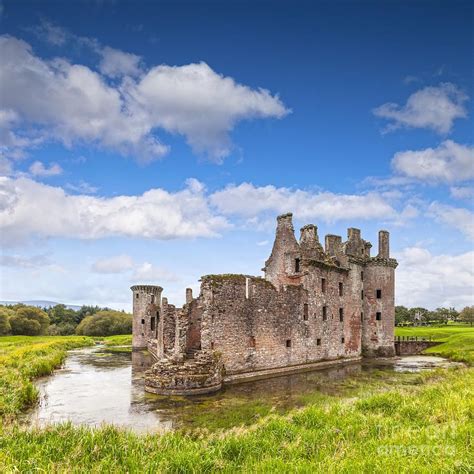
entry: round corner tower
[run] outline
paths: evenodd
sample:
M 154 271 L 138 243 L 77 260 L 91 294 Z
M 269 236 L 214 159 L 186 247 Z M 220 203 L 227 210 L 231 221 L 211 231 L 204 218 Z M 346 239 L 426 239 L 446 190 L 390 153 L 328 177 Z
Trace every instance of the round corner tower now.
M 160 318 L 161 302 L 161 294 L 163 290 L 160 286 L 148 285 L 135 285 L 131 287 L 133 294 L 133 313 L 132 336 L 132 346 L 133 350 L 147 348 L 147 344 L 148 340 L 157 338 L 158 324 Z

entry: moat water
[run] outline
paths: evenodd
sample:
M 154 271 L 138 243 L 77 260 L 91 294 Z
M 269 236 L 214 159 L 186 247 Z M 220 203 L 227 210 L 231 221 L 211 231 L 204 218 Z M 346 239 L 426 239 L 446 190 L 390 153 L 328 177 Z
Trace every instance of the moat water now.
M 112 424 L 140 432 L 160 432 L 179 428 L 222 427 L 251 423 L 260 417 L 273 412 L 281 413 L 317 400 L 327 395 L 334 396 L 342 395 L 359 383 L 375 381 L 386 382 L 398 372 L 416 373 L 421 370 L 446 365 L 447 361 L 439 357 L 416 356 L 357 363 L 332 368 L 227 386 L 219 392 L 204 396 L 182 397 L 162 397 L 146 393 L 144 389 L 143 377 L 144 371 L 151 363 L 151 357 L 146 352 L 128 353 L 109 353 L 98 347 L 70 351 L 63 368 L 55 371 L 53 375 L 40 379 L 37 384 L 40 394 L 40 403 L 25 416 L 25 422 L 34 426 L 39 426 L 68 421 L 80 425 L 98 426 L 104 423 Z

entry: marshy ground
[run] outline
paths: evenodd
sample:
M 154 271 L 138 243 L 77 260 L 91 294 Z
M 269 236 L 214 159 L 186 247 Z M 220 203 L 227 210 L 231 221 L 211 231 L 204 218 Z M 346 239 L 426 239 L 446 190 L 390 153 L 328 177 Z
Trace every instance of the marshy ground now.
M 105 352 L 102 346 L 90 362 L 92 371 L 98 368 L 105 386 L 105 370 L 115 371 L 109 366 L 121 361 L 129 381 L 126 401 L 122 389 L 109 395 L 129 406 L 134 416 L 151 419 L 155 424 L 157 414 L 166 426 L 179 429 L 163 434 L 138 434 L 116 426 L 75 426 L 71 423 L 50 425 L 42 422 L 39 428 L 24 427 L 24 410 L 35 404 L 39 394 L 32 380 L 50 372 L 64 361 L 66 350 L 95 344 L 90 338 L 64 337 L 36 338 L 8 337 L 0 339 L 0 407 L 3 423 L 0 433 L 0 470 L 7 472 L 44 470 L 48 472 L 146 472 L 150 471 L 189 472 L 281 471 L 302 472 L 472 472 L 474 445 L 474 328 L 448 327 L 403 329 L 401 335 L 433 336 L 444 342 L 428 351 L 464 362 L 465 366 L 408 373 L 377 365 L 349 366 L 333 373 L 307 373 L 232 387 L 212 396 L 194 400 L 149 398 L 140 389 L 139 369 L 131 377 L 132 367 L 127 347 L 127 336 L 106 341 L 109 350 L 114 347 L 117 352 Z M 77 354 L 90 355 L 91 349 L 75 351 L 58 375 L 67 375 L 68 366 Z M 99 413 L 101 408 L 99 394 L 95 405 Z M 114 421 L 121 425 L 119 409 Z M 49 383 L 55 376 L 38 383 Z

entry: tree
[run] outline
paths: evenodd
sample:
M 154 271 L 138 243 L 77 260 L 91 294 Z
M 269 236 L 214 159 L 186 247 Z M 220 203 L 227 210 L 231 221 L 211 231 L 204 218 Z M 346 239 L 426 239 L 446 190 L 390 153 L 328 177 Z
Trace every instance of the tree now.
M 59 325 L 62 324 L 73 324 L 75 327 L 80 321 L 79 316 L 77 312 L 73 310 L 68 308 L 64 304 L 59 304 L 49 309 L 48 312 L 50 319 L 51 323 Z
M 44 311 L 36 307 L 26 306 L 21 306 L 10 319 L 11 330 L 13 334 L 20 335 L 33 335 L 46 334 L 49 324 L 49 317 Z
M 395 325 L 400 326 L 411 322 L 410 314 L 409 309 L 403 306 L 396 306 L 395 309 Z
M 122 312 L 110 310 L 104 310 L 90 316 L 86 316 L 76 328 L 76 334 L 80 335 L 95 336 L 104 336 L 126 334 L 130 334 L 132 331 L 132 317 L 130 314 Z
M 450 318 L 450 309 L 442 307 L 435 309 L 431 314 L 431 320 L 434 322 L 441 324 L 448 324 L 448 322 Z
M 10 309 L 4 306 L 0 307 L 0 335 L 4 335 L 9 334 L 11 330 L 11 326 L 9 321 L 11 317 L 15 314 L 13 310 Z
M 474 320 L 474 306 L 468 306 L 463 309 L 460 314 L 460 320 L 473 326 Z

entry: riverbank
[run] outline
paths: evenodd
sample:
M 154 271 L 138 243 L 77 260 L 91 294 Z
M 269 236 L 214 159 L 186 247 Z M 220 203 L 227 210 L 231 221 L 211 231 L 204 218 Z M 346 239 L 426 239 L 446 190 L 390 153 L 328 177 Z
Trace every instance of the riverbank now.
M 263 409 L 261 417 L 248 426 L 220 429 L 229 423 L 243 424 L 238 410 L 223 410 L 231 418 L 220 424 L 211 413 L 198 413 L 197 426 L 209 427 L 157 435 L 138 435 L 109 426 L 93 429 L 66 424 L 31 430 L 23 428 L 14 422 L 4 423 L 0 430 L 0 472 L 43 470 L 47 472 L 215 472 L 255 471 L 348 472 L 469 472 L 474 469 L 472 432 L 474 428 L 474 369 L 466 367 L 415 374 L 394 374 L 392 380 L 362 377 L 338 397 L 320 395 L 307 398 L 305 407 L 281 415 Z M 473 349 L 465 348 L 458 339 L 459 334 L 450 334 L 442 342 L 470 363 Z

